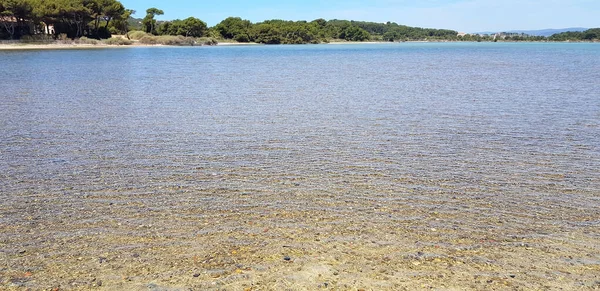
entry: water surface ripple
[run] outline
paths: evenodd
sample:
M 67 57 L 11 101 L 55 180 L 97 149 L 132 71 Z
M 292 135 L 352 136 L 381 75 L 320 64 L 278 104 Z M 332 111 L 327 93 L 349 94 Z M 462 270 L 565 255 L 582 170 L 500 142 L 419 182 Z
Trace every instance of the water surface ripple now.
M 479 222 L 489 218 L 503 218 L 514 226 L 547 228 L 542 235 L 561 237 L 568 232 L 584 233 L 589 242 L 600 243 L 600 46 L 596 44 L 412 44 L 222 47 L 200 48 L 143 48 L 92 50 L 0 52 L 0 198 L 2 202 L 0 221 L 3 225 L 20 224 L 24 214 L 44 219 L 68 210 L 48 207 L 28 211 L 21 205 L 32 199 L 60 200 L 66 208 L 98 195 L 105 201 L 152 201 L 152 197 L 180 197 L 178 193 L 190 193 L 190 201 L 225 211 L 241 211 L 255 207 L 277 210 L 327 211 L 341 215 L 348 209 L 338 203 L 343 200 L 361 199 L 382 205 L 400 200 L 406 206 L 459 215 L 446 224 L 460 224 L 460 214 L 468 218 L 465 233 L 490 226 Z M 156 212 L 178 213 L 173 203 L 152 204 Z M 90 221 L 107 219 L 111 216 L 101 212 L 89 216 Z M 597 247 L 587 259 L 598 266 L 599 256 Z M 320 201 L 296 197 L 298 193 L 312 193 Z M 14 247 L 6 235 L 0 234 L 6 248 Z M 210 188 L 226 198 L 221 205 Z M 249 196 L 241 200 L 227 196 L 241 194 Z M 274 200 L 258 198 L 273 192 Z M 451 199 L 468 199 L 454 204 Z

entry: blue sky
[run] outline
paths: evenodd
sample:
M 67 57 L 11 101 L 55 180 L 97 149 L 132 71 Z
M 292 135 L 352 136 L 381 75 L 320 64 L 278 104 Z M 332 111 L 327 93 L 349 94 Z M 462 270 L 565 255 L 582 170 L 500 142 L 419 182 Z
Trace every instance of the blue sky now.
M 181 19 L 193 16 L 201 19 L 211 26 L 230 16 L 238 16 L 256 22 L 271 19 L 300 20 L 313 20 L 317 18 L 358 20 L 380 22 L 390 21 L 411 26 L 452 29 L 465 32 L 494 31 L 504 31 L 516 29 L 534 29 L 580 27 L 600 27 L 600 0 L 374 0 L 366 1 L 348 0 L 344 1 L 338 0 L 321 1 L 313 0 L 294 1 L 276 0 L 230 0 L 208 1 L 178 0 L 120 0 L 126 7 L 137 11 L 136 17 L 143 17 L 147 8 L 156 7 L 165 11 L 165 15 L 157 18 L 164 20 Z

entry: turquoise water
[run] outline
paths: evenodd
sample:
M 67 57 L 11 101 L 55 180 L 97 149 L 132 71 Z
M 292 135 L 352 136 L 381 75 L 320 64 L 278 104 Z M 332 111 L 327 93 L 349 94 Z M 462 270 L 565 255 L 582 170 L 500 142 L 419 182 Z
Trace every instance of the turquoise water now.
M 301 181 L 304 189 L 344 192 L 349 181 L 369 181 L 375 192 L 393 189 L 413 189 L 425 191 L 452 191 L 459 195 L 497 195 L 503 197 L 547 196 L 566 203 L 600 206 L 600 51 L 599 44 L 575 44 L 405 43 L 393 44 L 165 48 L 129 48 L 125 49 L 0 52 L 0 67 L 3 73 L 0 82 L 0 192 L 5 202 L 28 193 L 73 194 L 113 190 L 129 195 L 172 186 L 194 189 L 217 186 L 238 190 L 275 189 L 287 181 Z

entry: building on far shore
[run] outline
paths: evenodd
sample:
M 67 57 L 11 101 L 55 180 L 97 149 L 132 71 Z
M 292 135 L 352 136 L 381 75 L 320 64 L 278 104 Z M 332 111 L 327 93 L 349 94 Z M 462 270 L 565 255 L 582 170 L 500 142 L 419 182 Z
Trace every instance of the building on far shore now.
M 55 33 L 55 29 L 53 24 L 47 24 L 43 22 L 40 24 L 42 25 L 42 29 L 43 33 L 47 34 L 48 35 L 54 35 Z
M 468 34 L 464 32 L 460 32 L 456 35 L 459 37 L 463 37 L 467 35 Z
M 11 34 L 15 33 L 15 31 L 21 27 L 28 27 L 27 30 L 32 29 L 34 34 L 38 34 L 53 35 L 55 34 L 55 28 L 53 24 L 47 24 L 43 22 L 40 22 L 39 25 L 30 26 L 29 24 L 23 22 L 19 23 L 19 21 L 16 17 L 12 16 L 0 16 L 0 27 L 2 27 L 4 31 L 2 32 L 7 32 Z
M 18 25 L 18 21 L 17 20 L 14 16 L 0 15 L 0 40 L 6 38 L 10 37 L 10 39 L 12 39 Z
M 17 19 L 13 16 L 0 16 L 0 22 L 3 23 L 17 23 Z

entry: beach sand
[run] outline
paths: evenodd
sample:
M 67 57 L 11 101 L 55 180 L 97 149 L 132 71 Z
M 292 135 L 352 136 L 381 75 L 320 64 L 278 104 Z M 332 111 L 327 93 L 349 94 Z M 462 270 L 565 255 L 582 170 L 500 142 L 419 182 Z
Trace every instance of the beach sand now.
M 289 182 L 275 188 L 246 192 L 225 188 L 192 189 L 183 187 L 155 189 L 147 191 L 123 190 L 59 194 L 26 194 L 1 204 L 0 247 L 0 290 L 83 290 L 91 288 L 107 290 L 448 290 L 597 290 L 600 286 L 600 247 L 597 243 L 600 229 L 584 225 L 596 211 L 585 204 L 577 205 L 538 198 L 507 197 L 501 198 L 476 194 L 457 196 L 451 192 L 427 191 L 412 194 L 409 190 L 393 189 L 375 191 L 367 184 L 349 185 L 353 191 L 315 191 L 299 182 Z M 533 202 L 540 205 L 534 213 L 529 210 Z M 595 198 L 579 197 L 578 202 Z
M 99 49 L 113 47 L 120 47 L 122 46 L 110 45 L 102 45 L 80 44 L 25 44 L 19 43 L 17 44 L 0 44 L 0 50 L 48 50 L 71 49 Z
M 3 50 L 54 50 L 77 49 L 95 49 L 118 48 L 145 47 L 169 47 L 165 45 L 152 45 L 140 44 L 135 42 L 131 45 L 113 45 L 99 44 L 95 45 L 91 44 L 62 44 L 58 43 L 52 44 L 26 44 L 22 43 L 12 44 L 0 44 L 0 51 Z M 255 43 L 218 43 L 217 46 L 239 46 L 256 45 L 260 45 Z M 202 45 L 197 45 L 198 48 Z

